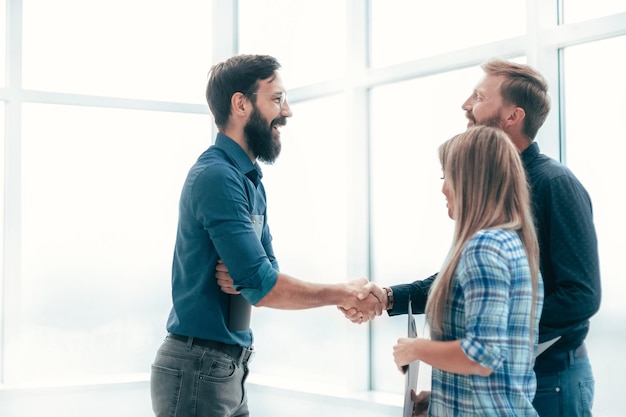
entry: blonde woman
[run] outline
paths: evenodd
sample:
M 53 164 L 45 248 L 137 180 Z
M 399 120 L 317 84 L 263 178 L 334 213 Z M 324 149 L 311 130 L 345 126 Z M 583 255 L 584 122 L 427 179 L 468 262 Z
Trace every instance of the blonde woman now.
M 399 369 L 414 360 L 420 360 L 433 366 L 429 416 L 538 416 L 532 404 L 536 386 L 533 366 L 538 337 L 538 327 L 543 299 L 543 285 L 539 271 L 538 243 L 532 217 L 526 176 L 518 152 L 504 131 L 486 126 L 476 126 L 449 140 L 440 147 L 439 154 L 444 175 L 442 191 L 447 199 L 448 214 L 455 222 L 453 241 L 447 257 L 430 290 L 426 311 L 432 339 L 400 339 L 394 349 L 394 358 Z

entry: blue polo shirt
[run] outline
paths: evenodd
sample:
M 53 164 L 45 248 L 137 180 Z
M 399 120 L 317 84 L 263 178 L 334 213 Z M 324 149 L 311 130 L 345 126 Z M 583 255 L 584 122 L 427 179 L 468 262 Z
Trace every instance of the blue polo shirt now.
M 278 266 L 272 247 L 272 238 L 267 223 L 265 190 L 261 182 L 262 172 L 258 164 L 252 162 L 242 148 L 230 138 L 219 133 L 214 144 L 201 155 L 189 171 L 181 193 L 179 205 L 179 216 L 172 270 L 172 297 L 173 305 L 167 323 L 167 330 L 173 333 L 248 347 L 252 346 L 253 338 L 251 329 L 233 332 L 228 329 L 230 296 L 220 290 L 215 277 L 215 269 L 218 259 L 222 259 L 228 268 L 238 290 L 252 304 L 256 304 L 272 289 L 277 280 Z

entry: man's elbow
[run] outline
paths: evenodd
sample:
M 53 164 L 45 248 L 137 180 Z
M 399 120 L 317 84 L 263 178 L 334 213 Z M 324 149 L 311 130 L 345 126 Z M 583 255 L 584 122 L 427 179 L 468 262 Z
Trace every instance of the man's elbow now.
M 277 285 L 278 283 L 278 278 L 276 281 L 263 297 L 255 303 L 253 305 L 256 307 L 261 307 L 280 308 L 281 303 L 280 296 L 280 292 Z
M 266 301 L 267 297 L 267 296 L 259 300 L 256 304 L 252 304 L 256 307 L 266 307 L 268 306 L 268 302 Z
M 270 290 L 270 292 L 269 292 L 253 305 L 256 307 L 262 307 L 279 308 L 280 304 L 281 303 L 277 303 L 277 299 L 276 294 L 272 291 L 274 290 Z

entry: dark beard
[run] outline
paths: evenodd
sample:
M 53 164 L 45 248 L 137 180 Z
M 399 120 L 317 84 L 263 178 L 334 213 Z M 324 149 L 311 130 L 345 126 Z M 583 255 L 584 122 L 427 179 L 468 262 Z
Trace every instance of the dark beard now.
M 279 155 L 281 150 L 281 143 L 277 133 L 275 137 L 273 129 L 274 125 L 285 125 L 285 118 L 280 118 L 276 119 L 269 125 L 259 112 L 255 108 L 244 128 L 244 134 L 249 150 L 258 160 L 267 164 L 273 164 Z

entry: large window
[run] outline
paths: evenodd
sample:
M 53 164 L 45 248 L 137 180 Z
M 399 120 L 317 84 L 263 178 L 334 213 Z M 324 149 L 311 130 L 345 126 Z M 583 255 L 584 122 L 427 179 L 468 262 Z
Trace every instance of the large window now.
M 210 142 L 205 115 L 166 113 L 132 110 L 38 104 L 25 104 L 23 110 L 21 220 L 21 271 L 19 293 L 9 294 L 16 309 L 7 312 L 5 381 L 11 383 L 58 383 L 65 379 L 75 379 L 130 373 L 145 373 L 153 358 L 146 353 L 155 349 L 154 340 L 163 337 L 169 299 L 169 282 L 173 240 L 176 228 L 177 198 L 189 164 Z M 42 344 L 46 346 L 46 355 L 38 354 Z
M 412 0 L 371 0 L 371 64 L 375 67 L 385 66 L 412 61 L 418 59 L 442 54 L 521 35 L 525 33 L 526 20 L 525 16 L 526 4 L 525 0 L 512 0 L 504 2 L 499 0 L 461 1 L 434 1 L 420 2 Z
M 309 1 L 277 0 L 109 0 L 0 0 L 0 212 L 1 218 L 0 415 L 31 408 L 3 408 L 2 392 L 34 385 L 47 389 L 51 386 L 140 380 L 139 417 L 151 416 L 147 387 L 150 364 L 164 335 L 170 305 L 170 274 L 180 187 L 189 167 L 214 138 L 215 130 L 204 99 L 206 76 L 212 64 L 236 53 L 265 53 L 278 57 L 294 114 L 283 131 L 283 153 L 273 166 L 263 166 L 275 250 L 282 270 L 304 280 L 329 283 L 365 276 L 384 286 L 425 278 L 438 270 L 450 244 L 453 224 L 446 214 L 437 155 L 438 145 L 467 126 L 461 106 L 481 76 L 480 63 L 493 56 L 522 60 L 535 66 L 549 79 L 553 110 L 538 139 L 543 151 L 566 162 L 591 193 L 599 239 L 604 296 L 600 313 L 594 317 L 588 342 L 596 379 L 596 414 L 609 417 L 619 416 L 619 370 L 615 369 L 621 335 L 614 329 L 626 316 L 620 297 L 624 290 L 619 267 L 619 242 L 626 231 L 619 220 L 621 118 L 626 87 L 622 51 L 626 50 L 626 6 L 623 0 L 496 1 L 330 0 Z M 405 317 L 381 317 L 362 327 L 348 322 L 334 307 L 307 311 L 254 310 L 252 321 L 258 353 L 252 365 L 251 385 L 349 398 L 393 405 L 390 415 L 399 415 L 405 380 L 393 364 L 392 346 L 406 331 Z M 429 388 L 428 367 L 422 367 L 419 389 Z M 366 403 L 349 415 L 370 415 Z
M 289 89 L 327 80 L 345 77 L 348 60 L 346 53 L 346 6 L 341 1 L 321 0 L 306 2 L 286 0 L 269 0 L 265 1 L 247 0 L 239 0 L 239 13 L 238 17 L 239 37 L 239 53 L 249 53 L 268 54 L 278 58 L 283 67 L 283 78 Z
M 619 13 L 624 13 L 626 7 L 623 0 L 599 0 L 595 1 L 591 4 L 585 0 L 563 0 L 563 19 L 565 23 L 573 23 L 613 15 Z
M 184 0 L 174 3 L 164 0 L 119 0 L 97 1 L 63 0 L 54 1 L 38 0 L 24 0 L 23 5 L 23 84 L 25 89 L 108 96 L 196 103 L 204 103 L 203 87 L 211 60 L 210 2 L 198 0 Z
M 0 33 L 0 86 L 4 87 L 5 78 L 6 72 L 6 60 L 5 62 L 6 54 L 6 31 L 2 30 Z M 0 3 L 0 24 L 4 29 L 7 25 L 5 24 L 6 20 L 6 5 L 5 0 L 1 0 Z
M 264 180 L 268 194 L 268 216 L 272 233 L 275 252 L 283 272 L 308 281 L 331 283 L 345 280 L 348 276 L 350 238 L 347 219 L 352 215 L 349 206 L 350 140 L 346 127 L 346 101 L 344 96 L 330 96 L 290 106 L 294 114 L 282 134 L 283 150 L 274 166 L 264 166 Z M 333 306 L 317 310 L 291 311 L 268 309 L 254 309 L 253 326 L 258 354 L 253 365 L 254 374 L 251 380 L 288 387 L 328 392 L 347 392 L 367 389 L 367 328 L 351 325 Z M 326 113 L 333 117 L 322 117 Z
M 465 129 L 466 122 L 461 105 L 473 89 L 474 82 L 480 75 L 480 69 L 473 67 L 374 88 L 371 93 L 371 216 L 372 234 L 371 245 L 372 279 L 385 286 L 410 282 L 428 277 L 439 270 L 451 243 L 453 222 L 448 218 L 445 199 L 442 193 L 441 169 L 437 148 L 441 143 Z M 389 318 L 386 314 L 373 322 L 373 384 L 375 389 L 390 392 L 399 392 L 403 385 L 404 377 L 394 366 L 391 354 L 394 343 L 406 333 L 406 316 Z M 390 105 L 398 102 L 400 97 L 410 97 L 405 106 Z
M 616 375 L 623 375 L 626 370 L 625 362 L 615 359 L 621 356 L 626 333 L 616 329 L 615 324 L 626 321 L 626 307 L 623 301 L 626 287 L 621 270 L 622 243 L 626 230 L 617 196 L 623 188 L 623 142 L 625 138 L 621 121 L 626 110 L 626 105 L 623 100 L 626 95 L 626 82 L 622 76 L 626 71 L 626 64 L 616 51 L 626 50 L 626 35 L 601 41 L 566 48 L 563 54 L 564 80 L 565 160 L 587 189 L 592 199 L 596 229 L 598 234 L 603 295 L 601 310 L 592 321 L 588 342 L 590 346 L 590 355 L 596 379 L 596 410 L 619 410 L 618 404 L 613 402 L 613 398 L 619 395 Z
M 8 146 L 8 144 L 3 136 L 0 140 L 0 219 L 5 219 L 5 198 L 7 187 L 4 186 L 5 182 L 5 150 Z M 0 300 L 4 300 L 3 275 L 2 270 L 3 271 L 5 251 L 0 250 Z M 0 131 L 4 131 L 5 126 L 4 119 L 4 111 L 5 107 L 3 102 L 0 106 L 1 113 L 0 120 Z M 4 221 L 0 221 L 0 239 L 5 236 L 5 226 Z M 0 326 L 3 326 L 4 309 L 0 308 Z M 2 352 L 2 343 L 4 339 L 0 338 L 0 355 Z M 1 369 L 3 365 L 3 360 L 0 358 L 0 376 L 1 374 Z M 0 383 L 2 382 L 0 378 Z
M 210 2 L 187 0 L 175 4 L 164 1 L 110 1 L 106 2 L 7 0 L 7 30 L 8 67 L 7 87 L 1 90 L 7 120 L 1 155 L 2 196 L 3 222 L 2 328 L 0 382 L 9 386 L 44 386 L 122 380 L 132 376 L 144 380 L 163 334 L 170 302 L 169 286 L 179 190 L 189 167 L 212 140 L 212 123 L 203 98 L 211 56 Z
M 485 0 L 468 4 L 462 0 L 443 4 L 371 0 L 361 7 L 354 3 L 325 5 L 342 17 L 347 9 L 348 33 L 342 33 L 342 24 L 331 15 L 313 32 L 308 25 L 306 15 L 318 16 L 308 6 L 286 7 L 279 1 L 239 1 L 239 36 L 241 51 L 275 53 L 284 65 L 288 90 L 298 103 L 343 91 L 347 96 L 348 114 L 332 106 L 295 106 L 293 124 L 303 124 L 300 132 L 291 131 L 284 147 L 288 148 L 298 142 L 298 149 L 316 149 L 324 143 L 334 144 L 319 161 L 314 153 L 293 163 L 285 153 L 272 169 L 287 178 L 301 178 L 304 161 L 311 161 L 319 172 L 335 172 L 339 182 L 347 175 L 352 178 L 349 189 L 366 189 L 365 206 L 351 213 L 367 217 L 356 224 L 333 214 L 333 225 L 347 231 L 347 258 L 338 262 L 331 273 L 336 279 L 344 261 L 348 271 L 363 271 L 382 286 L 425 278 L 438 270 L 450 243 L 453 224 L 447 217 L 441 187 L 437 145 L 465 128 L 466 123 L 461 106 L 482 74 L 478 64 L 494 55 L 532 64 L 547 76 L 554 105 L 550 120 L 540 132 L 539 141 L 545 152 L 568 163 L 596 195 L 594 181 L 585 179 L 585 171 L 602 172 L 610 168 L 597 169 L 589 160 L 590 136 L 598 153 L 596 161 L 605 161 L 606 147 L 597 145 L 597 135 L 578 135 L 587 146 L 577 145 L 570 131 L 580 124 L 595 131 L 600 117 L 587 110 L 574 112 L 574 106 L 603 113 L 620 107 L 601 99 L 609 91 L 622 91 L 611 86 L 592 88 L 591 101 L 571 97 L 590 89 L 589 70 L 592 61 L 600 74 L 606 74 L 606 67 L 619 68 L 613 77 L 600 75 L 608 83 L 625 85 L 618 74 L 624 67 L 606 59 L 618 60 L 624 42 L 606 41 L 604 60 L 595 58 L 596 45 L 587 42 L 626 31 L 626 18 L 619 23 L 615 13 L 625 14 L 625 7 L 606 0 L 597 9 L 584 2 L 543 2 L 519 1 L 504 3 Z M 255 316 L 257 334 L 264 342 L 255 366 L 266 375 L 273 374 L 287 386 L 297 379 L 287 368 L 296 369 L 296 359 L 276 353 L 264 356 L 266 333 L 276 328 L 295 336 L 291 345 L 310 351 L 310 357 L 325 357 L 330 337 L 337 352 L 354 347 L 336 332 L 344 327 L 341 317 L 326 310 L 305 312 L 264 312 Z M 362 346 L 351 362 L 359 365 L 364 351 L 370 357 L 369 389 L 402 397 L 404 377 L 396 371 L 391 354 L 393 343 L 407 331 L 405 319 L 382 316 L 369 325 L 369 343 Z M 272 187 L 272 211 L 291 209 L 282 216 L 272 215 L 272 228 L 278 243 L 284 234 L 292 238 L 291 247 L 277 250 L 279 258 L 298 259 L 289 270 L 317 271 L 317 249 L 312 253 L 305 249 L 311 240 L 310 234 L 299 234 L 292 200 L 276 201 L 283 189 Z M 337 366 L 336 379 L 326 377 L 327 368 L 310 370 L 312 380 L 357 391 L 363 387 L 344 372 L 350 365 Z M 313 201 L 322 201 L 334 208 L 336 201 L 328 197 L 328 188 L 320 192 L 317 184 L 297 182 L 289 186 L 289 193 L 304 193 Z M 360 133 L 348 149 L 360 161 L 338 166 L 331 159 L 346 135 Z M 604 282 L 613 280 L 614 270 L 609 256 L 603 255 L 613 239 L 598 221 Z M 602 304 L 606 311 L 594 318 L 589 342 L 593 347 L 612 306 L 611 296 Z M 592 351 L 598 385 L 605 393 L 612 380 L 596 353 Z M 611 394 L 597 394 L 596 409 L 600 414 L 611 409 Z M 258 22 L 280 21 L 293 32 L 263 28 Z M 301 317 L 311 318 L 306 330 L 314 336 L 301 336 Z M 327 281 L 329 274 L 322 271 L 301 276 Z M 362 236 L 369 240 L 366 252 L 354 247 Z M 574 155 L 576 151 L 585 156 L 585 170 L 580 169 Z M 578 22 L 578 29 L 569 35 L 562 30 L 571 22 Z M 347 124 L 338 130 L 333 125 L 345 116 Z M 344 46 L 350 62 L 337 58 Z M 429 388 L 428 378 L 420 377 L 420 388 Z M 334 80 L 347 72 L 346 82 L 338 85 Z M 272 324 L 261 322 L 262 318 L 273 316 Z M 602 203 L 595 202 L 596 211 L 602 212 Z M 605 27 L 596 19 L 607 16 Z M 565 102 L 560 102 L 560 91 L 565 91 Z M 355 33 L 363 35 L 359 42 L 354 42 Z M 559 61 L 563 49 L 566 60 Z M 566 108 L 567 117 L 558 113 Z
M 275 250 L 281 270 L 298 278 L 316 282 L 336 282 L 365 275 L 355 275 L 350 263 L 362 264 L 365 258 L 354 259 L 354 247 L 364 242 L 354 242 L 351 227 L 355 218 L 365 219 L 365 202 L 354 208 L 352 175 L 356 165 L 366 164 L 366 160 L 354 158 L 355 150 L 364 145 L 362 138 L 349 131 L 349 94 L 330 94 L 301 102 L 296 88 L 345 77 L 348 60 L 346 53 L 346 7 L 344 3 L 329 0 L 307 3 L 279 0 L 264 2 L 241 0 L 239 4 L 239 52 L 269 54 L 277 57 L 282 65 L 282 76 L 287 89 L 297 93 L 289 97 L 293 113 L 282 136 L 283 151 L 274 166 L 264 166 L 265 182 L 268 194 L 268 215 Z M 292 388 L 296 387 L 329 393 L 362 391 L 368 388 L 368 340 L 366 327 L 353 326 L 334 308 L 325 308 L 315 311 L 288 311 L 261 309 L 254 311 L 253 326 L 257 353 L 250 380 Z

